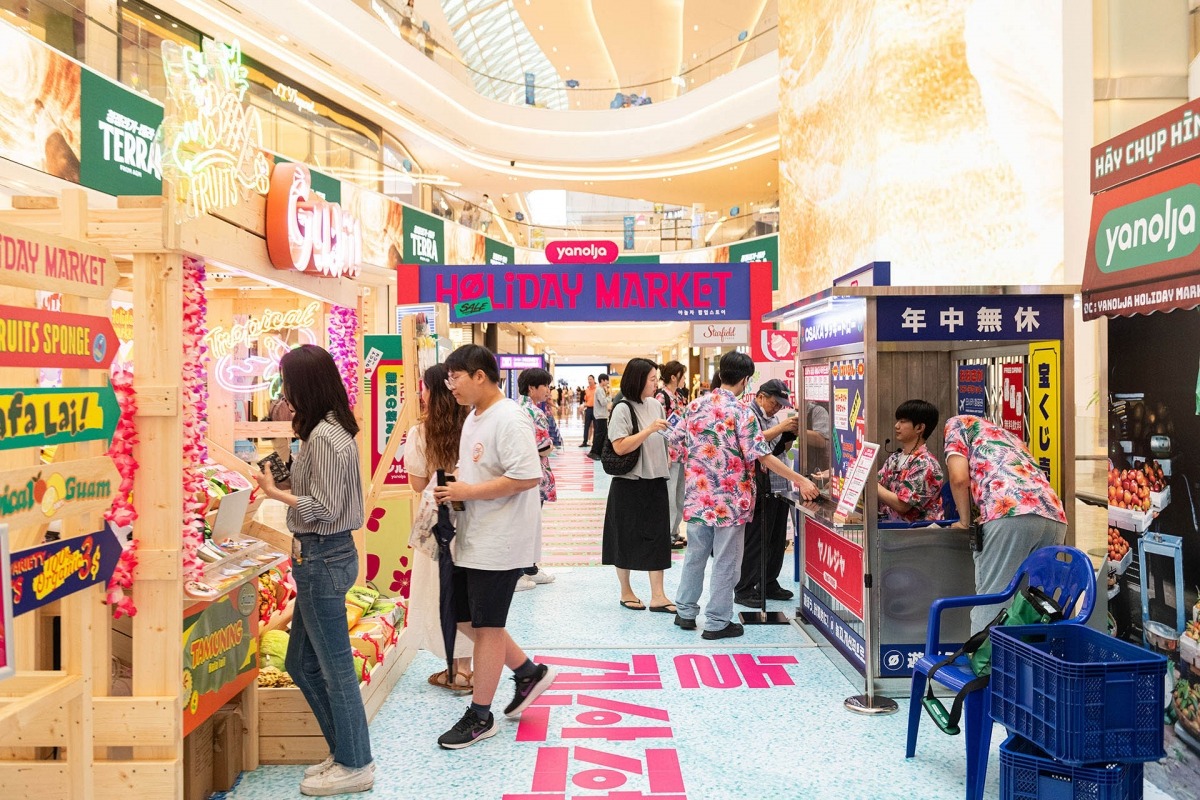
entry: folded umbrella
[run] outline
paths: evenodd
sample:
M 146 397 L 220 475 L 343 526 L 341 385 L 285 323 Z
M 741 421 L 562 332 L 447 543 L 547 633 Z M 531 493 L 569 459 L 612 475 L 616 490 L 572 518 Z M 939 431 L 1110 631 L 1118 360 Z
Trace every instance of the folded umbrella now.
M 454 610 L 453 583 L 452 577 L 454 566 L 451 555 L 450 544 L 456 534 L 456 530 L 450 518 L 450 510 L 448 504 L 438 504 L 438 520 L 431 529 L 438 544 L 438 559 L 440 595 L 440 621 L 446 657 L 449 680 L 453 681 L 454 671 L 454 648 L 457 631 L 456 615 Z

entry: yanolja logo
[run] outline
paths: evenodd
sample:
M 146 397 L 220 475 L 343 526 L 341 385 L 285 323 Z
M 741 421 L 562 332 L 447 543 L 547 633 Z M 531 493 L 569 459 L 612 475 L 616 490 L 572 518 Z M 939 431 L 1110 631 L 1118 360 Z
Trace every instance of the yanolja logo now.
M 1188 184 L 1163 193 L 1112 209 L 1102 219 L 1096 233 L 1095 256 L 1101 272 L 1110 273 L 1191 255 L 1200 245 L 1200 236 L 1197 232 L 1197 208 L 1200 204 L 1200 185 Z

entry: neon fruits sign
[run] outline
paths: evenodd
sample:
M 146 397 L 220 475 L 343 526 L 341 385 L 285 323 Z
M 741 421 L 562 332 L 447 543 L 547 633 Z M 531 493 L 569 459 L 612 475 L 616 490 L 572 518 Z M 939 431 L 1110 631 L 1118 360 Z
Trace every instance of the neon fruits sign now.
M 311 176 L 306 166 L 294 163 L 280 163 L 274 167 L 266 203 L 266 237 L 269 260 L 276 269 L 312 272 L 321 277 L 357 277 L 362 259 L 362 240 L 361 225 L 356 217 L 342 209 L 340 204 L 326 201 L 312 192 Z
M 316 301 L 303 308 L 282 312 L 266 309 L 259 317 L 231 326 L 228 331 L 218 326 L 205 337 L 216 359 L 212 374 L 217 383 L 228 392 L 239 394 L 251 394 L 270 387 L 278 376 L 280 359 L 294 347 L 305 344 L 317 344 L 317 338 L 313 331 L 321 305 Z M 239 357 L 235 354 L 254 343 L 259 343 L 258 355 Z M 290 343 L 282 333 L 295 332 L 295 340 Z

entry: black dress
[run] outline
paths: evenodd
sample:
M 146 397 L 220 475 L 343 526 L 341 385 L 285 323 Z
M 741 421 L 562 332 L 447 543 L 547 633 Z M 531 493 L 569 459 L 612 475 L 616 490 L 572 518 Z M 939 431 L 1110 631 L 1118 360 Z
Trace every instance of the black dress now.
M 619 568 L 640 571 L 667 570 L 671 565 L 670 508 L 666 478 L 633 478 L 614 477 L 611 484 L 605 516 L 602 547 L 602 563 Z

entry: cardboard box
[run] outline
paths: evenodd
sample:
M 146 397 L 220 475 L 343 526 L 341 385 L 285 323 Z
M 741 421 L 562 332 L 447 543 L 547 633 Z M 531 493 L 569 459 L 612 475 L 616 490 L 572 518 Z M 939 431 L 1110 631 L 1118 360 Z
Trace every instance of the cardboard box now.
M 212 718 L 213 726 L 213 791 L 221 792 L 231 790 L 243 768 L 243 717 L 240 706 L 233 704 L 227 704 L 217 711 Z
M 184 739 L 184 800 L 206 800 L 213 792 L 214 721 L 210 718 L 199 726 Z

